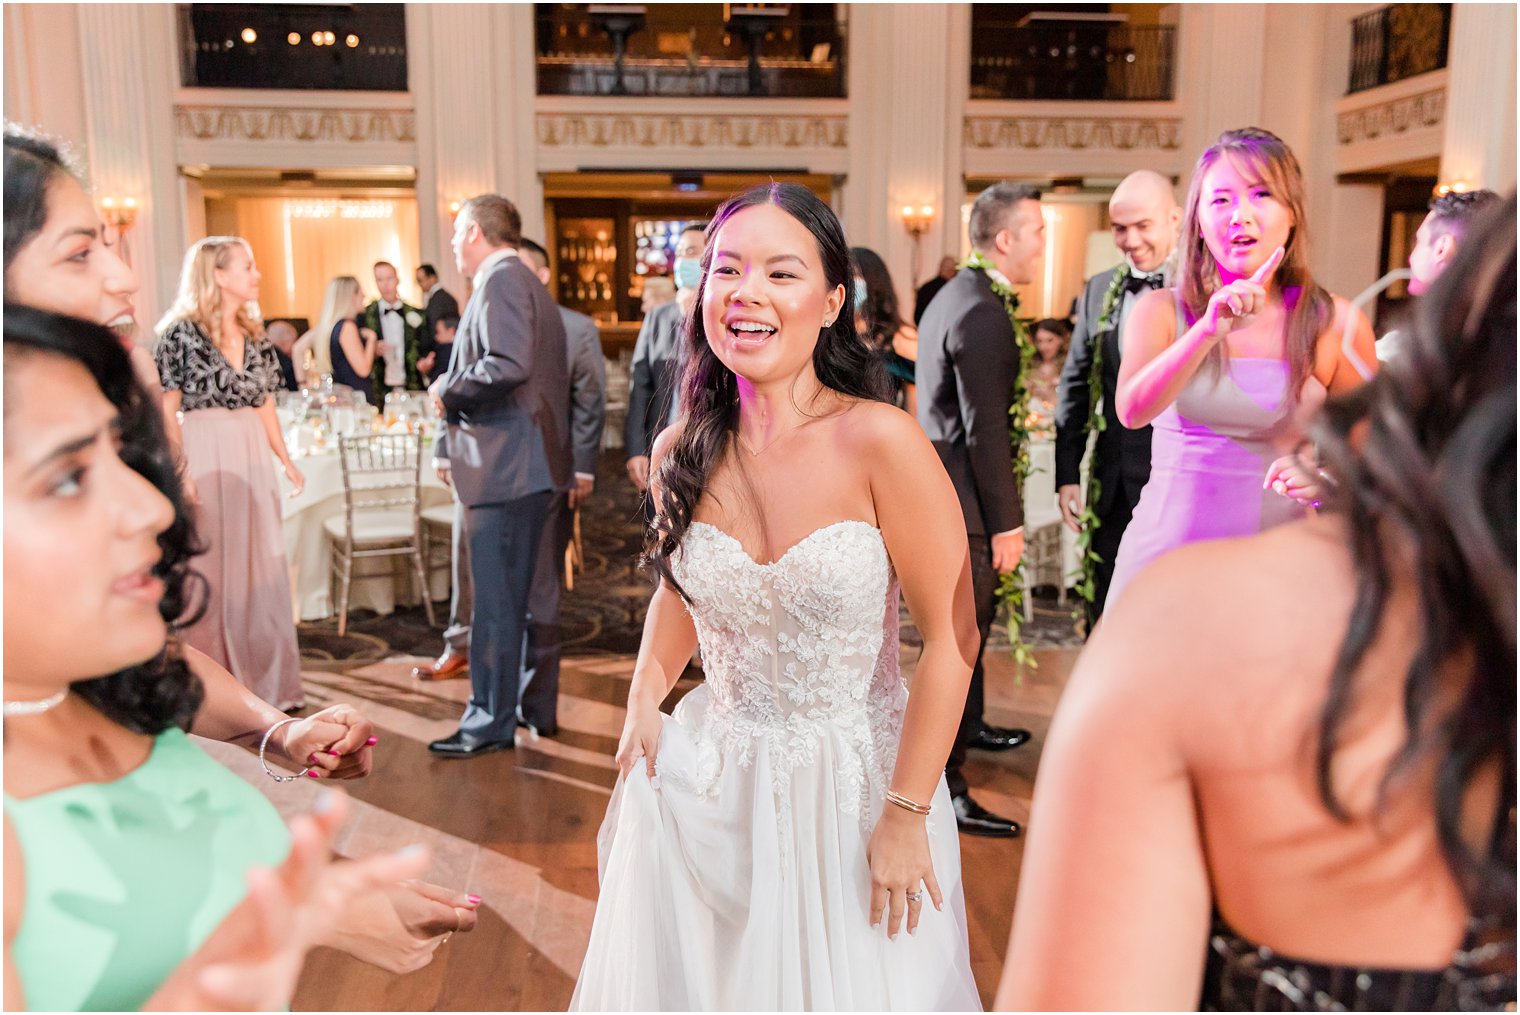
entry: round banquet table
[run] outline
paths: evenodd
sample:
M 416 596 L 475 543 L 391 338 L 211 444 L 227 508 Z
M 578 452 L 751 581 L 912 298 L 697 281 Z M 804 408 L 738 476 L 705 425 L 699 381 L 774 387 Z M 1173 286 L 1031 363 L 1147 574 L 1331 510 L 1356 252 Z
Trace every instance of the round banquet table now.
M 336 447 L 294 457 L 294 462 L 306 479 L 300 496 L 290 497 L 291 486 L 278 465 L 284 537 L 291 578 L 293 603 L 298 621 L 320 620 L 333 616 L 335 605 L 331 542 L 323 526 L 330 519 L 343 519 L 344 507 L 342 467 Z M 399 557 L 355 560 L 350 597 L 350 611 L 366 608 L 385 615 L 393 611 L 397 602 L 415 603 L 415 582 L 409 560 Z M 452 502 L 452 491 L 440 481 L 431 464 L 430 446 L 424 445 L 421 472 L 421 508 Z M 431 597 L 435 602 L 449 597 L 447 569 L 429 575 Z

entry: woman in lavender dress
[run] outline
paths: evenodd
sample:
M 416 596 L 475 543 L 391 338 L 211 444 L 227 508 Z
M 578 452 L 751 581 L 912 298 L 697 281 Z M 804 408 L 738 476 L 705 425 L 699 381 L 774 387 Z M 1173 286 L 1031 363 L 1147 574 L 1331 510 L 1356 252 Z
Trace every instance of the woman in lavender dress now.
M 1177 288 L 1150 292 L 1137 303 L 1126 323 L 1116 402 L 1118 417 L 1130 429 L 1154 423 L 1151 476 L 1119 548 L 1109 604 L 1145 565 L 1169 550 L 1200 540 L 1249 535 L 1302 516 L 1321 494 L 1317 471 L 1295 455 L 1299 421 L 1327 397 L 1358 386 L 1375 370 L 1374 338 L 1366 318 L 1346 301 L 1329 293 L 1310 277 L 1302 175 L 1296 158 L 1282 140 L 1267 131 L 1249 128 L 1225 132 L 1197 161 L 1185 210 Z

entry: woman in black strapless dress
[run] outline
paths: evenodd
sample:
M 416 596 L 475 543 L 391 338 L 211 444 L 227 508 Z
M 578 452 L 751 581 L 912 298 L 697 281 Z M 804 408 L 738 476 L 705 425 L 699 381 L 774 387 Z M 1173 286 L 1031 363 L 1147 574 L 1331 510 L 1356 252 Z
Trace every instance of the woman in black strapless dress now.
M 1513 1010 L 1516 998 L 1516 205 L 1514 197 L 1471 226 L 1451 268 L 1419 302 L 1409 351 L 1363 388 L 1330 400 L 1309 428 L 1328 489 L 1323 513 L 1247 538 L 1193 543 L 1151 564 L 1098 626 L 1063 693 L 1040 764 L 1008 956 L 995 1006 L 1010 1010 Z M 1251 211 L 1237 211 L 1238 228 L 1251 229 Z
M 369 378 L 376 356 L 378 337 L 372 330 L 361 327 L 355 319 L 364 307 L 363 290 L 353 276 L 339 276 L 330 281 L 325 294 L 323 312 L 316 329 L 314 350 L 317 374 L 330 374 L 335 384 L 344 385 L 362 393 L 373 404 L 377 401 Z

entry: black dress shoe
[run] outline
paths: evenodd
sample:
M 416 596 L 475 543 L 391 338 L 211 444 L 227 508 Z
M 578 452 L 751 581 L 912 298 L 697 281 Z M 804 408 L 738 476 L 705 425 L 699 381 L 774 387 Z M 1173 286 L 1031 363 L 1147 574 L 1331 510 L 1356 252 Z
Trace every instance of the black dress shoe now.
M 522 724 L 532 731 L 536 736 L 543 738 L 553 738 L 557 736 L 558 732 L 557 724 L 550 725 L 550 724 L 541 725 L 530 721 L 523 721 Z
M 1013 838 L 1020 835 L 1021 827 L 1017 822 L 997 815 L 980 806 L 967 793 L 952 797 L 952 802 L 959 830 L 965 834 L 993 837 Z
M 1003 751 L 1018 747 L 1029 741 L 1031 734 L 1026 728 L 1002 728 L 984 724 L 982 728 L 971 740 L 967 747 L 971 748 L 992 751 Z
M 430 752 L 443 757 L 454 758 L 466 758 L 501 750 L 513 749 L 514 740 L 486 740 L 459 730 L 449 737 L 432 742 L 427 746 Z

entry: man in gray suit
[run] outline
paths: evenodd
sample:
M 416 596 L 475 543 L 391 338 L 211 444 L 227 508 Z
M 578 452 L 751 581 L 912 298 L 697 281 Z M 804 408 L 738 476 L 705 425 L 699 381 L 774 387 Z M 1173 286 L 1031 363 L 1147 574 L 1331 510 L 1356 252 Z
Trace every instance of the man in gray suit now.
M 474 290 L 460 323 L 449 371 L 428 389 L 445 420 L 434 455 L 449 460 L 451 479 L 465 512 L 473 598 L 469 654 L 472 693 L 457 733 L 429 744 L 429 750 L 444 757 L 468 757 L 513 746 L 518 716 L 521 665 L 530 607 L 530 592 L 546 519 L 555 497 L 571 489 L 573 468 L 569 436 L 569 376 L 565 326 L 548 292 L 517 255 L 522 223 L 514 205 L 498 195 L 484 195 L 465 202 L 456 218 L 452 243 L 459 271 L 474 278 Z
M 630 367 L 629 401 L 624 431 L 627 474 L 639 490 L 647 492 L 649 483 L 650 453 L 655 437 L 678 415 L 678 383 L 683 360 L 684 321 L 691 308 L 701 276 L 701 261 L 705 248 L 705 221 L 687 225 L 679 235 L 672 277 L 677 287 L 677 300 L 654 307 L 646 317 L 638 335 Z M 646 515 L 652 517 L 652 505 L 646 497 Z
M 605 363 L 597 323 L 586 315 L 559 305 L 568 343 L 570 398 L 569 420 L 575 484 L 564 495 L 556 495 L 547 516 L 529 598 L 529 619 L 522 677 L 521 713 L 524 721 L 543 737 L 557 734 L 558 681 L 561 641 L 559 606 L 564 580 L 565 552 L 573 533 L 573 512 L 591 496 L 605 420 Z M 524 238 L 519 247 L 522 258 L 546 287 L 551 279 L 547 253 L 537 242 Z

